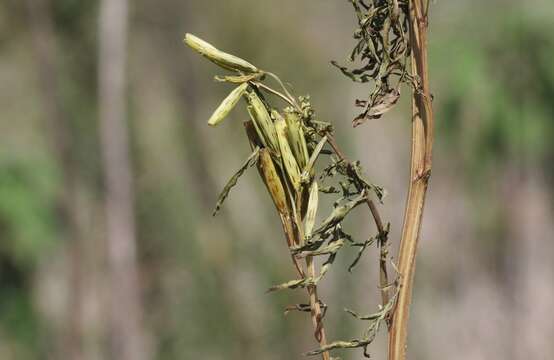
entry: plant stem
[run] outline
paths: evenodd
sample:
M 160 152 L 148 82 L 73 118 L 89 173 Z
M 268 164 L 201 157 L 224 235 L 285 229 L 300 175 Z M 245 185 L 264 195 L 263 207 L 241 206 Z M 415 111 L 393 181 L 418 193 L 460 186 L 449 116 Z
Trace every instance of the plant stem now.
M 322 314 L 320 305 L 317 293 L 317 289 L 316 285 L 306 287 L 309 295 L 310 309 L 314 331 L 314 335 L 316 339 L 319 343 L 322 348 L 327 345 L 327 341 L 324 327 L 322 321 Z M 312 255 L 306 258 L 307 272 L 309 277 L 315 278 L 315 266 Z M 326 351 L 321 354 L 323 360 L 330 360 L 330 356 L 328 351 Z
M 317 292 L 317 285 L 313 285 L 307 286 L 307 290 L 309 298 L 310 313 L 314 330 L 314 336 L 321 348 L 325 347 L 327 344 L 325 329 L 323 323 L 323 316 Z M 312 256 L 306 256 L 306 263 L 307 273 L 305 276 L 301 269 L 300 272 L 301 276 L 313 279 L 316 277 L 315 264 Z M 298 223 L 296 227 L 297 233 L 297 238 L 296 245 L 301 244 L 304 237 L 304 233 L 302 224 Z M 330 356 L 328 351 L 326 351 L 321 354 L 323 360 L 330 360 Z M 293 255 L 293 259 L 297 265 L 296 258 Z M 293 227 L 292 220 L 289 226 Z
M 398 258 L 398 266 L 401 278 L 397 303 L 392 319 L 389 340 L 389 360 L 404 360 L 406 356 L 409 314 L 415 269 L 415 262 L 426 192 L 431 169 L 431 162 L 433 138 L 433 117 L 429 84 L 427 56 L 427 25 L 426 2 L 422 0 L 410 0 L 410 39 L 412 74 L 420 80 L 419 89 L 414 89 L 412 99 L 412 143 L 410 181 Z
M 380 285 L 382 301 L 382 305 L 384 306 L 389 302 L 390 298 L 387 289 L 389 285 L 387 266 L 386 262 L 387 256 L 386 241 L 387 243 L 388 233 L 384 226 L 380 215 L 376 205 L 370 198 L 366 198 L 366 203 L 371 213 L 378 231 L 378 235 L 380 250 L 380 260 L 379 264 L 380 270 Z M 350 162 L 339 147 L 334 137 L 331 133 L 327 132 L 328 142 L 340 160 L 350 164 Z M 356 189 L 360 191 L 362 189 Z

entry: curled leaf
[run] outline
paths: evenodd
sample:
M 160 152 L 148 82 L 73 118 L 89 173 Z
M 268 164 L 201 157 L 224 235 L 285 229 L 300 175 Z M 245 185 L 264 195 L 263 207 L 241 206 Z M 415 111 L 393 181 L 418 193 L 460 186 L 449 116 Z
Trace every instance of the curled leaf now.
M 356 257 L 349 267 L 348 268 L 348 272 L 352 272 L 353 269 L 358 263 L 366 249 L 374 243 L 375 239 L 374 237 L 373 237 L 362 243 L 356 243 L 352 244 L 352 246 L 356 246 L 360 247 L 360 248 Z
M 257 163 L 259 158 L 260 148 L 256 147 L 253 152 L 242 165 L 239 169 L 229 180 L 225 186 L 219 197 L 212 215 L 214 216 L 217 214 L 226 198 L 227 198 L 230 191 L 237 183 L 238 179 L 242 176 L 247 169 Z
M 312 251 L 305 251 L 301 252 L 296 255 L 299 258 L 303 258 L 309 256 L 317 256 L 335 254 L 341 249 L 345 242 L 344 238 L 339 240 L 331 242 L 331 243 L 316 250 Z
M 318 229 L 313 232 L 313 235 L 319 234 L 324 232 L 330 229 L 336 225 L 343 221 L 346 216 L 350 211 L 360 204 L 366 201 L 366 197 L 365 193 L 363 193 L 355 199 L 343 205 L 335 207 L 333 211 L 323 222 Z
M 360 125 L 369 119 L 378 119 L 385 113 L 392 109 L 397 102 L 400 96 L 399 90 L 394 89 L 390 89 L 385 95 L 377 97 L 377 98 L 374 102 L 367 106 L 365 111 L 353 120 L 353 126 L 355 127 Z
M 273 286 L 267 290 L 267 292 L 271 292 L 288 289 L 295 289 L 300 287 L 302 288 L 313 285 L 315 284 L 314 279 L 310 278 L 302 278 L 304 279 L 299 279 L 293 280 L 280 284 Z

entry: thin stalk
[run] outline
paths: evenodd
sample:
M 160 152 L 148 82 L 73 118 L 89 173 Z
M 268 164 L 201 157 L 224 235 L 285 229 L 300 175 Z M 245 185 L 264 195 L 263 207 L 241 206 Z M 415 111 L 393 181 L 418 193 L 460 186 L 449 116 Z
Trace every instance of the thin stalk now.
M 389 302 L 390 298 L 388 292 L 388 288 L 390 284 L 388 278 L 387 263 L 386 265 L 387 253 L 386 244 L 388 236 L 388 233 L 384 226 L 378 210 L 373 200 L 366 198 L 366 203 L 371 213 L 378 231 L 378 235 L 380 250 L 380 260 L 379 264 L 380 272 L 380 277 L 379 286 L 381 290 L 382 304 L 384 307 Z M 350 164 L 348 159 L 339 147 L 334 137 L 331 133 L 326 133 L 330 145 L 340 160 Z
M 319 302 L 316 285 L 312 285 L 307 287 L 308 295 L 309 293 L 310 311 L 313 325 L 314 329 L 314 335 L 316 339 L 319 343 L 321 348 L 327 345 L 327 341 L 326 336 L 325 329 L 323 324 L 321 307 Z M 307 273 L 310 278 L 315 278 L 315 265 L 312 256 L 306 257 Z M 330 356 L 328 351 L 322 352 L 322 360 L 330 360 Z
M 317 284 L 307 286 L 307 290 L 309 298 L 310 311 L 314 332 L 314 336 L 321 348 L 325 347 L 327 344 L 326 334 L 323 322 L 323 316 L 317 292 Z M 307 277 L 314 280 L 316 276 L 315 264 L 312 256 L 307 256 L 306 259 Z M 304 237 L 303 225 L 299 223 L 297 227 L 297 231 L 298 239 L 297 244 L 301 244 Z M 328 350 L 321 353 L 323 360 L 330 360 L 330 356 Z
M 411 0 L 410 5 L 410 40 L 412 73 L 420 80 L 419 89 L 414 89 L 412 97 L 412 142 L 410 180 L 403 225 L 398 260 L 398 266 L 401 278 L 399 292 L 396 306 L 393 316 L 389 339 L 389 360 L 404 360 L 406 356 L 409 314 L 415 269 L 415 261 L 425 199 L 431 168 L 431 164 L 433 137 L 433 116 L 429 83 L 427 53 L 427 23 L 426 4 L 425 0 Z

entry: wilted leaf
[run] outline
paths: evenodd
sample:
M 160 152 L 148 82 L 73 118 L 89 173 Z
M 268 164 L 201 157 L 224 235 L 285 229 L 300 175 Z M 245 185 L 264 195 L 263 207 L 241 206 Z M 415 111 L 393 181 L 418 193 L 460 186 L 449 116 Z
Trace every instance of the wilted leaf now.
M 333 254 L 337 253 L 338 250 L 344 245 L 345 241 L 344 239 L 340 239 L 332 242 L 326 246 L 320 247 L 319 249 L 312 251 L 303 251 L 296 255 L 299 258 L 303 258 L 309 256 L 317 256 Z
M 361 194 L 360 196 L 353 200 L 343 205 L 336 207 L 333 211 L 323 222 L 318 229 L 313 232 L 313 235 L 322 233 L 330 229 L 336 225 L 343 221 L 347 214 L 353 209 L 360 204 L 366 201 L 366 197 L 365 194 Z
M 271 292 L 288 289 L 295 289 L 300 287 L 305 288 L 303 287 L 314 285 L 314 280 L 311 278 L 306 278 L 302 279 L 299 279 L 290 281 L 280 284 L 273 286 L 267 290 L 267 292 Z
M 364 122 L 369 119 L 376 119 L 380 118 L 383 114 L 392 109 L 397 102 L 400 96 L 399 90 L 392 89 L 382 97 L 377 98 L 377 103 L 367 107 L 366 111 L 354 119 L 353 124 L 354 127 L 358 126 Z
M 220 209 L 222 204 L 228 196 L 231 189 L 236 185 L 238 180 L 244 173 L 248 168 L 256 164 L 259 158 L 260 148 L 256 147 L 252 154 L 248 158 L 240 168 L 230 179 L 225 186 L 222 192 L 219 197 L 212 215 L 215 216 Z

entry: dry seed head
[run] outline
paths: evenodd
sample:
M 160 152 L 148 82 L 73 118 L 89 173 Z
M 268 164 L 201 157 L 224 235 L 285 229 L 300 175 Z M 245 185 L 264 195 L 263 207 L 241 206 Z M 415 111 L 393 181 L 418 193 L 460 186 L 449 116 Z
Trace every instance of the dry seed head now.
M 282 159 L 288 176 L 294 188 L 298 192 L 300 189 L 301 181 L 300 174 L 300 169 L 287 139 L 287 127 L 286 123 L 284 119 L 277 111 L 273 110 L 272 115 L 275 120 L 275 127 L 279 144 Z
M 280 154 L 276 131 L 273 122 L 264 104 L 255 92 L 251 91 L 247 93 L 246 97 L 249 104 L 249 111 L 255 124 L 267 146 L 277 154 Z
M 244 83 L 234 89 L 222 102 L 214 112 L 208 121 L 208 125 L 215 126 L 222 122 L 225 118 L 236 105 L 248 87 L 248 83 Z
M 270 154 L 268 149 L 260 149 L 258 168 L 259 166 L 260 173 L 266 186 L 279 213 L 284 214 L 288 214 L 290 213 L 288 209 L 285 191 Z
M 191 34 L 186 33 L 184 41 L 187 45 L 200 54 L 216 64 L 226 69 L 234 71 L 239 71 L 249 73 L 254 73 L 259 72 L 258 68 L 243 59 L 219 50 L 207 42 Z
M 300 120 L 297 114 L 293 111 L 289 111 L 285 110 L 285 118 L 287 126 L 288 132 L 288 139 L 292 150 L 297 160 L 299 166 L 302 170 L 306 165 L 309 158 L 304 132 L 301 125 Z

